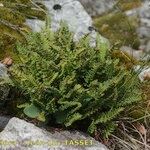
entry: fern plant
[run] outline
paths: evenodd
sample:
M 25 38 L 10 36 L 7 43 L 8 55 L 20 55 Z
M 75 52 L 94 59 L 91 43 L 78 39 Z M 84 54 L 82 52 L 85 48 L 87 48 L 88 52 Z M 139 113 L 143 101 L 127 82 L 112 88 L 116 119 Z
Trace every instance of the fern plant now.
M 27 41 L 25 44 L 18 43 L 16 49 L 18 56 L 20 59 L 20 63 L 13 65 L 10 70 L 12 79 L 16 87 L 21 90 L 25 98 L 25 103 L 19 106 L 19 108 L 23 108 L 25 114 L 32 118 L 36 118 L 42 120 L 53 118 L 53 122 L 63 125 L 67 127 L 71 127 L 78 123 L 82 126 L 86 122 L 88 132 L 93 133 L 99 129 L 107 138 L 116 126 L 117 116 L 125 109 L 141 99 L 140 91 L 138 87 L 139 85 L 137 76 L 133 71 L 129 71 L 119 64 L 119 60 L 112 57 L 111 50 L 109 50 L 106 44 L 101 43 L 99 36 L 97 36 L 96 47 L 89 47 L 89 36 L 86 36 L 77 43 L 73 43 L 73 35 L 66 26 L 63 26 L 55 33 L 46 28 L 39 33 L 31 33 L 26 37 Z

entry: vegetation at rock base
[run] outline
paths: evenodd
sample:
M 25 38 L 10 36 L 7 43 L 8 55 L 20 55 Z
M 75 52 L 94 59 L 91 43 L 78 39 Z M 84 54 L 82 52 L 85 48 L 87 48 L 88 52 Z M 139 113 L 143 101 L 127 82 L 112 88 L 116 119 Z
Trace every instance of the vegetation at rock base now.
M 140 62 L 136 60 L 136 59 L 129 55 L 125 52 L 123 52 L 120 50 L 115 50 L 115 48 L 112 52 L 112 57 L 115 58 L 119 59 L 120 63 L 121 66 L 122 64 L 125 68 L 130 70 L 133 69 L 134 66 L 140 64 Z
M 141 0 L 116 0 L 117 2 L 113 9 L 106 13 L 100 16 L 95 17 L 94 19 L 94 23 L 98 30 L 102 35 L 106 37 L 114 44 L 118 43 L 118 48 L 123 45 L 129 46 L 135 48 L 133 49 L 138 49 L 139 45 L 140 45 L 140 41 L 136 32 L 136 28 L 138 27 L 139 23 L 138 17 L 136 16 L 126 16 L 125 11 L 140 7 L 142 4 Z
M 142 0 L 117 0 L 117 5 L 122 11 L 126 11 L 136 8 L 140 7 L 142 4 Z
M 107 14 L 99 17 L 97 17 L 94 19 L 94 23 L 100 33 L 105 37 L 109 39 L 112 44 L 114 44 L 118 43 L 118 47 L 124 45 L 132 47 L 136 49 L 138 49 L 140 42 L 137 35 L 136 30 L 137 24 L 138 26 L 138 21 L 137 19 L 132 17 L 133 18 L 128 18 L 124 13 L 120 12 L 111 12 Z
M 24 103 L 18 107 L 23 109 L 24 113 L 30 117 L 42 120 L 48 119 L 52 121 L 67 127 L 72 127 L 79 123 L 80 125 L 87 124 L 86 128 L 89 133 L 93 133 L 99 130 L 103 136 L 108 137 L 114 130 L 117 125 L 117 116 L 132 104 L 138 102 L 141 98 L 141 94 L 137 74 L 130 70 L 126 70 L 124 66 L 119 65 L 119 59 L 112 58 L 111 52 L 108 48 L 106 44 L 102 43 L 98 35 L 97 38 L 97 42 L 95 48 L 89 46 L 89 38 L 87 35 L 77 43 L 73 43 L 73 34 L 69 32 L 67 26 L 63 26 L 60 30 L 54 33 L 48 29 L 46 29 L 39 33 L 31 33 L 26 38 L 28 42 L 23 44 L 19 43 L 16 48 L 17 54 L 20 59 L 20 63 L 12 66 L 10 70 L 11 76 L 15 86 L 23 95 L 25 98 Z
M 128 118 L 129 116 L 134 118 L 134 120 L 139 120 L 143 122 L 145 118 L 147 121 L 147 125 L 149 125 L 150 123 L 150 118 L 149 120 L 150 112 L 150 107 L 149 109 L 150 102 L 149 104 L 150 96 L 150 82 L 148 81 L 144 83 L 143 82 L 142 88 L 141 86 L 143 95 L 143 100 L 130 108 L 125 111 L 129 112 L 126 114 L 128 114 Z
M 26 18 L 37 18 L 44 19 L 45 14 L 44 13 L 44 12 L 40 10 L 33 5 L 30 0 L 6 0 L 0 0 L 0 34 L 0 58 L 2 58 L 5 56 L 11 55 L 12 57 L 13 53 L 14 44 L 16 40 L 23 40 L 26 33 L 30 31 L 29 26 L 28 28 L 25 24 Z M 43 7 L 40 3 L 39 6 Z
M 117 130 L 113 135 L 112 133 L 112 138 L 110 139 L 111 143 L 109 148 L 112 150 L 114 150 L 114 146 L 116 150 L 120 150 L 125 149 L 123 150 L 130 149 L 137 150 L 150 149 L 150 143 L 149 139 L 150 135 L 150 82 L 144 82 L 142 86 L 142 93 L 143 91 L 142 101 L 138 102 L 137 104 L 130 107 L 126 109 L 126 110 L 122 115 L 122 117 L 120 117 L 120 122 L 119 126 Z

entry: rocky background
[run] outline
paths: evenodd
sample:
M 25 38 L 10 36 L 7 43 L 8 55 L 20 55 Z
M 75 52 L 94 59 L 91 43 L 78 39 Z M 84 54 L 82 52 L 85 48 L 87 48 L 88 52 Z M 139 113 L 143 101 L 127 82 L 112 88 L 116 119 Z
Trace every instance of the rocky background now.
M 140 0 L 127 1 L 107 0 L 80 0 L 87 12 L 95 19 L 96 25 L 101 32 L 102 34 L 107 35 L 105 31 L 106 30 L 108 29 L 110 24 L 104 24 L 107 22 L 102 18 L 106 17 L 110 17 L 109 18 L 109 22 L 113 21 L 113 16 L 112 18 L 107 15 L 112 15 L 115 13 L 117 20 L 114 20 L 115 22 L 116 21 L 116 26 L 119 21 L 120 20 L 122 23 L 127 24 L 126 22 L 127 20 L 129 24 L 125 27 L 128 31 L 128 26 L 135 28 L 134 34 L 129 34 L 127 38 L 131 40 L 134 43 L 126 43 L 126 45 L 121 45 L 123 46 L 121 49 L 131 53 L 132 50 L 133 56 L 134 56 L 139 59 L 139 57 L 143 56 L 143 52 L 146 53 L 150 53 L 150 1 L 148 0 L 144 0 L 140 1 Z M 127 15 L 125 16 L 129 17 L 123 20 L 121 18 L 122 17 L 121 13 Z M 119 17 L 117 19 L 117 14 L 116 12 L 120 12 L 120 18 Z M 109 37 L 111 33 L 110 31 L 109 35 Z M 100 25 L 102 26 L 100 28 L 99 24 Z M 139 50 L 137 51 L 134 50 Z M 148 55 L 147 58 L 148 60 Z

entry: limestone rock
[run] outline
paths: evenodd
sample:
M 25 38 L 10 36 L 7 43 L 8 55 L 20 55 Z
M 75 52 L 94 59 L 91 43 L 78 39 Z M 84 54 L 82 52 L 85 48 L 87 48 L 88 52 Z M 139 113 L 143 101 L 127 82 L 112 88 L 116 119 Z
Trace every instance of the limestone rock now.
M 143 50 L 137 50 L 130 48 L 132 47 L 125 46 L 123 46 L 119 49 L 124 52 L 125 52 L 134 58 L 138 60 L 144 60 L 148 57 L 145 57 L 145 54 Z
M 150 39 L 150 1 L 144 1 L 142 6 L 139 10 L 140 23 L 140 27 L 137 29 L 137 33 L 138 33 L 142 43 L 142 46 L 144 43 L 145 47 L 145 51 L 147 52 L 150 52 L 149 44 L 148 42 Z
M 135 67 L 135 71 L 139 73 L 139 78 L 141 82 L 144 82 L 146 80 L 150 80 L 150 67 L 147 66 L 147 67 L 142 68 L 142 67 L 138 65 L 138 66 Z
M 144 74 L 144 80 L 146 80 L 150 81 L 150 71 L 146 72 Z
M 135 16 L 139 18 L 139 27 L 137 29 L 137 33 L 139 37 L 141 42 L 141 46 L 139 47 L 144 47 L 144 49 L 147 53 L 147 46 L 148 42 L 150 39 L 150 1 L 148 0 L 142 0 L 142 6 L 138 8 L 130 10 L 126 12 L 126 15 L 131 16 Z
M 8 123 L 10 119 L 10 117 L 1 116 L 0 114 L 0 131 L 3 130 Z
M 76 132 L 63 131 L 51 133 L 39 128 L 32 124 L 20 119 L 16 118 L 12 118 L 9 122 L 5 128 L 0 134 L 0 141 L 1 141 L 0 145 L 0 149 L 2 150 L 6 149 L 17 150 L 107 150 L 107 148 L 102 144 L 90 137 L 79 132 L 75 131 Z M 85 144 L 85 140 L 87 145 L 85 145 L 81 146 L 71 143 L 76 141 L 74 140 L 82 140 Z
M 81 2 L 69 0 L 46 0 L 42 2 L 46 7 L 48 10 L 49 15 L 51 19 L 51 27 L 53 31 L 54 31 L 58 30 L 60 26 L 60 22 L 62 21 L 66 22 L 69 27 L 69 29 L 75 33 L 75 38 L 76 40 L 83 35 L 87 34 L 90 32 L 88 28 L 92 26 L 92 20 L 91 18 L 84 9 L 80 3 Z M 40 29 L 44 26 L 45 22 L 37 20 L 29 20 L 28 18 L 27 23 L 30 27 L 31 27 L 33 31 L 40 31 Z M 56 8 L 59 7 L 61 8 Z
M 38 19 L 26 19 L 26 24 L 31 28 L 33 32 L 37 32 L 41 31 L 41 29 L 45 26 L 45 22 Z
M 145 51 L 148 53 L 150 53 L 150 40 L 147 42 L 146 49 Z
M 146 80 L 150 80 L 150 68 L 148 67 L 146 67 L 146 69 L 145 67 L 139 75 L 139 77 L 142 82 Z
M 0 78 L 5 77 L 7 77 L 8 76 L 7 71 L 7 69 L 4 64 L 0 63 Z
M 84 7 L 87 12 L 92 16 L 96 16 L 101 15 L 104 13 L 108 12 L 109 10 L 113 8 L 113 7 L 116 3 L 118 1 L 112 0 L 79 0 Z
M 89 34 L 91 37 L 91 46 L 93 46 L 95 45 L 94 41 L 95 43 L 96 36 L 97 34 L 94 28 L 93 29 L 92 21 L 91 17 L 88 14 L 84 9 L 80 2 L 76 0 L 44 0 L 43 3 L 46 7 L 48 11 L 48 13 L 51 19 L 51 29 L 54 31 L 58 30 L 60 26 L 60 23 L 63 21 L 67 24 L 70 30 L 70 31 L 74 33 L 74 41 L 78 41 L 79 39 L 85 35 Z M 28 19 L 26 22 L 26 24 L 30 26 L 33 31 L 37 31 L 38 32 L 40 31 L 42 27 L 44 27 L 45 22 L 37 20 L 38 19 L 32 20 Z M 104 42 L 108 44 L 108 40 L 99 35 L 102 40 L 102 42 Z
M 7 73 L 7 68 L 5 67 L 6 66 L 1 63 L 0 64 L 0 105 L 2 105 L 5 101 L 6 100 L 9 93 L 9 88 L 4 82 L 3 83 L 4 79 L 8 79 L 9 77 Z
M 0 3 L 0 7 L 4 7 L 3 3 Z
M 69 29 L 75 33 L 74 37 L 76 41 L 77 40 L 84 35 L 90 33 L 89 28 L 90 27 L 92 26 L 92 20 L 91 18 L 84 9 L 80 3 L 81 2 L 69 0 L 50 0 L 48 1 L 44 1 L 44 3 L 48 10 L 49 14 L 50 15 L 52 20 L 51 25 L 52 30 L 56 31 L 60 27 L 60 23 L 62 20 L 66 22 L 69 27 Z M 60 7 L 60 9 L 56 9 L 55 7 L 61 6 Z

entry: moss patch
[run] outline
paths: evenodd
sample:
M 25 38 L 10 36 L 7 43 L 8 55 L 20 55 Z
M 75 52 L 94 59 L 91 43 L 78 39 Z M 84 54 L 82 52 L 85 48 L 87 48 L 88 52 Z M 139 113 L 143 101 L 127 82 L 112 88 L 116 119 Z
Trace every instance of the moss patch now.
M 0 34 L 0 60 L 7 56 L 9 56 L 13 57 L 14 55 L 13 51 L 14 45 L 17 40 L 22 41 L 20 40 L 24 40 L 24 35 L 31 30 L 24 24 L 26 20 L 26 18 L 38 18 L 43 20 L 45 17 L 45 16 L 44 12 L 38 9 L 28 0 L 7 0 L 9 1 L 4 0 L 0 0 L 0 4 L 1 3 L 4 5 L 0 7 Z M 45 7 L 40 4 L 37 4 L 43 7 L 41 8 L 44 8 Z
M 119 0 L 117 4 L 118 7 L 123 11 L 125 11 L 133 9 L 141 6 L 142 3 L 141 0 Z
M 120 12 L 111 12 L 103 16 L 98 17 L 94 19 L 94 23 L 97 28 L 101 34 L 110 40 L 110 42 L 114 44 L 117 43 L 119 47 L 123 45 L 130 46 L 136 49 L 138 48 L 140 43 L 136 33 L 136 28 L 138 24 L 138 20 L 135 18 L 128 18 L 127 16 Z

